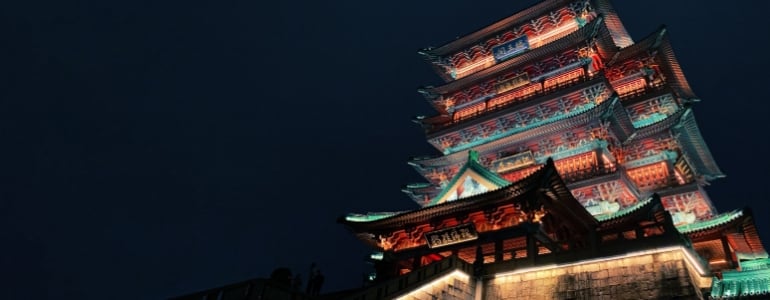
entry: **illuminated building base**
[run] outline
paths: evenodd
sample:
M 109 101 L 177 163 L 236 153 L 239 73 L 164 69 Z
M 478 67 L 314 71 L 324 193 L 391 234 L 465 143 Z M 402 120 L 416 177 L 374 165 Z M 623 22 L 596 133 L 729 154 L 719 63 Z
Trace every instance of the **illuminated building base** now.
M 491 300 L 514 299 L 700 299 L 711 288 L 712 278 L 707 275 L 706 267 L 690 249 L 680 246 L 670 246 L 647 250 L 563 263 L 542 264 L 535 267 L 519 267 L 510 263 L 501 263 L 486 265 L 478 276 L 471 275 L 478 272 L 473 266 L 456 257 L 451 257 L 424 267 L 400 278 L 377 285 L 345 298 L 350 300 L 379 299 L 428 300 L 437 299 Z
M 493 275 L 491 279 L 484 282 L 484 299 L 496 300 L 501 299 L 668 299 L 674 298 L 681 299 L 702 298 L 701 289 L 710 287 L 711 279 L 703 275 L 703 268 L 684 247 L 670 247 L 668 248 L 638 252 L 612 257 L 577 262 L 571 264 L 547 266 Z

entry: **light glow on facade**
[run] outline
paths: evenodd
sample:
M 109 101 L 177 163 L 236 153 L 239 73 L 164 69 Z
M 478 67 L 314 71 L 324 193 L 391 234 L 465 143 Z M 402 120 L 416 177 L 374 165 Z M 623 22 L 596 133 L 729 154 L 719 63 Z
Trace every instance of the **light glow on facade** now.
M 468 63 L 462 67 L 455 70 L 454 77 L 457 78 L 461 78 L 478 71 L 482 70 L 495 64 L 495 59 L 491 54 L 486 56 L 478 59 L 474 62 Z
M 543 34 L 536 35 L 529 39 L 530 47 L 534 49 L 557 39 L 562 37 L 567 34 L 578 29 L 580 25 L 573 19 L 572 21 L 568 21 L 567 23 L 557 27 Z
M 433 290 L 437 288 L 451 284 L 455 280 L 459 280 L 467 284 L 469 283 L 470 276 L 467 274 L 459 270 L 454 270 L 448 274 L 444 275 L 417 288 L 406 294 L 395 299 L 399 300 L 403 300 L 412 299 L 419 294 L 430 293 L 427 291 Z
M 493 278 L 499 278 L 533 272 L 584 265 L 622 259 L 631 258 L 641 256 L 668 252 L 679 251 L 683 254 L 690 266 L 696 269 L 699 276 L 706 276 L 710 274 L 702 264 L 700 259 L 695 257 L 690 250 L 682 246 L 672 246 L 661 248 L 631 252 L 625 254 L 605 257 L 594 259 L 583 260 L 576 262 L 564 264 L 553 264 L 521 269 L 509 272 L 498 273 L 493 275 Z

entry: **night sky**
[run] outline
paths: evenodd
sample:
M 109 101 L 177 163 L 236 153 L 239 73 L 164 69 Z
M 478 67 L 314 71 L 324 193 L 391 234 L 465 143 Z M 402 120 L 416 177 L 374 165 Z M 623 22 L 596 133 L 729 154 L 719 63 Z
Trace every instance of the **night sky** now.
M 176 1 L 7 1 L 0 6 L 0 177 L 0 299 L 162 299 L 269 274 L 281 265 L 302 273 L 306 281 L 309 264 L 315 260 L 326 276 L 325 292 L 360 286 L 368 249 L 335 220 L 346 212 L 399 211 L 418 207 L 399 190 L 405 184 L 424 181 L 406 162 L 410 157 L 439 153 L 426 143 L 421 128 L 410 121 L 415 115 L 435 113 L 415 89 L 442 81 L 416 52 L 421 48 L 440 45 L 529 6 L 537 1 L 478 2 L 470 1 L 295 1 L 269 5 L 256 1 L 203 3 Z M 770 142 L 767 134 L 770 37 L 767 22 L 768 1 L 615 1 L 615 7 L 630 34 L 637 41 L 666 23 L 674 50 L 695 93 L 703 100 L 694 109 L 702 132 L 725 177 L 706 189 L 720 212 L 751 205 L 766 245 L 770 239 L 770 227 L 767 222 Z

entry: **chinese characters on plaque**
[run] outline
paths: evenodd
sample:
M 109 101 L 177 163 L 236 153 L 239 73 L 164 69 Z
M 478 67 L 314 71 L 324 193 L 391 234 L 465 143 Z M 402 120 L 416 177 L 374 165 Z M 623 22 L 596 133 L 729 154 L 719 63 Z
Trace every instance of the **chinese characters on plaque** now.
M 496 84 L 495 86 L 497 94 L 500 94 L 528 84 L 530 83 L 527 73 L 521 73 L 512 78 L 503 81 Z
M 467 223 L 456 226 L 429 232 L 424 235 L 430 248 L 435 248 L 459 243 L 474 240 L 478 238 L 478 234 L 475 229 L 473 223 Z
M 535 159 L 531 151 L 528 151 L 520 153 L 496 160 L 492 161 L 492 168 L 494 171 L 499 173 L 535 164 Z
M 496 46 L 491 49 L 494 57 L 497 63 L 498 63 L 525 52 L 529 49 L 528 37 L 525 34 L 512 40 L 502 44 Z

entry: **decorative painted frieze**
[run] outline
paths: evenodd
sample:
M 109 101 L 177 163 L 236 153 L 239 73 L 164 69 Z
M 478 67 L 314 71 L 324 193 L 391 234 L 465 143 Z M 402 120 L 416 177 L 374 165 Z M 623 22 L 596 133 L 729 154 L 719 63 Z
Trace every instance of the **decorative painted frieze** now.
M 488 124 L 483 128 L 479 125 L 468 126 L 458 131 L 431 139 L 428 141 L 445 154 L 466 150 L 493 140 L 567 118 L 590 110 L 608 99 L 611 94 L 606 84 L 600 83 L 561 98 L 528 107 L 503 116 Z M 468 132 L 491 132 L 495 133 L 483 138 L 477 135 L 468 134 Z M 493 130 L 490 126 L 495 126 Z

